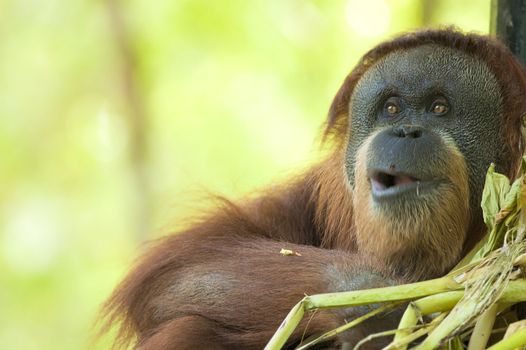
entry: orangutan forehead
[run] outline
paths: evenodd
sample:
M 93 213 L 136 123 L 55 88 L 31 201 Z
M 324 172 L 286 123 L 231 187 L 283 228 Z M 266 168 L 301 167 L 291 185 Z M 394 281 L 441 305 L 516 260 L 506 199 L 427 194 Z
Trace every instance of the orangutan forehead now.
M 455 94 L 467 92 L 475 87 L 480 88 L 478 95 L 491 99 L 496 102 L 500 101 L 500 88 L 495 76 L 486 63 L 480 59 L 462 51 L 455 49 L 437 45 L 425 45 L 405 50 L 395 51 L 385 56 L 368 69 L 357 84 L 354 95 L 374 93 L 389 89 L 396 93 L 406 93 L 412 96 L 416 96 L 429 90 L 442 90 L 454 92 Z

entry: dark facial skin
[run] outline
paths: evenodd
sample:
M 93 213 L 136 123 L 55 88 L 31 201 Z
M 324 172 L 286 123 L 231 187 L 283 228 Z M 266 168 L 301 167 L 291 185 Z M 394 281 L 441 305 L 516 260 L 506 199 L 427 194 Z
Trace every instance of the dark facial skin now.
M 368 70 L 358 83 L 351 99 L 350 108 L 351 115 L 350 132 L 352 136 L 347 148 L 346 163 L 348 177 L 351 185 L 355 184 L 354 166 L 358 149 L 371 134 L 375 133 L 369 149 L 367 165 L 373 199 L 377 203 L 394 199 L 399 201 L 418 200 L 418 195 L 440 191 L 440 184 L 443 179 L 443 166 L 447 164 L 447 149 L 456 148 L 463 154 L 468 170 L 471 213 L 478 213 L 485 174 L 491 162 L 499 164 L 502 140 L 498 130 L 501 130 L 502 99 L 497 80 L 484 62 L 457 50 L 433 45 L 390 53 Z

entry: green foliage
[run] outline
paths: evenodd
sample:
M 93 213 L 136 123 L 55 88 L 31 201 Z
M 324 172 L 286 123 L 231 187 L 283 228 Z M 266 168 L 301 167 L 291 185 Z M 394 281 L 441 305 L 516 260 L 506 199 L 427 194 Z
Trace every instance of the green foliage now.
M 484 220 L 488 228 L 489 235 L 485 239 L 486 241 L 483 246 L 472 259 L 477 260 L 486 256 L 492 251 L 503 245 L 505 234 L 516 225 L 516 221 L 521 209 L 520 202 L 521 204 L 522 176 L 515 180 L 511 186 L 507 176 L 495 172 L 493 163 L 487 172 L 485 185 L 481 204 L 483 211 Z

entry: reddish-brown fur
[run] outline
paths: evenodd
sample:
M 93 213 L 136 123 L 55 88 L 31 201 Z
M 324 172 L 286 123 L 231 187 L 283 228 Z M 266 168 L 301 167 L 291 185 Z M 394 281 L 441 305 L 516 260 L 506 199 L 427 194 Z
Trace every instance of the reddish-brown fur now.
M 163 238 L 154 243 L 105 304 L 106 330 L 117 322 L 121 325 L 117 346 L 136 341 L 140 349 L 261 348 L 270 337 L 290 308 L 306 294 L 341 290 L 340 285 L 328 283 L 327 266 L 337 266 L 351 275 L 372 270 L 387 278 L 408 280 L 429 277 L 424 274 L 397 276 L 395 262 L 370 257 L 372 252 L 358 252 L 356 242 L 368 239 L 359 236 L 363 230 L 380 230 L 365 206 L 353 208 L 353 199 L 344 171 L 344 146 L 348 138 L 348 104 L 354 87 L 364 72 L 388 53 L 428 44 L 436 44 L 458 49 L 474 55 L 485 61 L 495 74 L 501 87 L 505 106 L 503 137 L 505 153 L 509 162 L 499 169 L 513 177 L 521 153 L 519 124 L 521 116 L 526 110 L 526 77 L 518 63 L 503 45 L 492 39 L 471 34 L 465 35 L 452 30 L 413 32 L 380 45 L 366 54 L 344 82 L 331 106 L 325 134 L 334 151 L 327 159 L 287 184 L 269 187 L 264 195 L 237 205 L 227 201 L 217 206 L 216 211 L 186 231 Z M 322 312 L 314 317 L 309 326 L 309 334 L 340 325 L 345 316 L 337 312 Z M 463 250 L 469 248 L 481 237 L 483 224 L 480 215 L 473 215 L 470 222 L 458 222 L 468 227 Z M 387 257 L 402 247 L 403 245 L 381 244 L 374 254 Z M 279 252 L 282 247 L 300 252 L 302 256 L 283 256 Z M 382 284 L 373 277 L 364 286 L 371 287 Z M 443 254 L 456 254 L 445 244 Z M 291 339 L 297 342 L 301 336 L 302 328 Z M 354 210 L 362 210 L 357 223 Z M 457 159 L 454 166 L 462 167 L 462 161 Z M 442 266 L 443 273 L 450 266 Z

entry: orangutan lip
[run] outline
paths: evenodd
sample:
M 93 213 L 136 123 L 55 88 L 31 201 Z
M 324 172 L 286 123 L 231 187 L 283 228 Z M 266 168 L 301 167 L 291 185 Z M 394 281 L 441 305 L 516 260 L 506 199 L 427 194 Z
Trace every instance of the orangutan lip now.
M 419 179 L 402 173 L 388 172 L 377 170 L 373 170 L 369 172 L 370 181 L 380 190 L 384 190 L 389 188 L 417 182 Z
M 402 173 L 394 172 L 389 172 L 382 170 L 372 169 L 367 172 L 370 180 L 373 197 L 376 199 L 390 197 L 411 191 L 416 191 L 417 196 L 419 194 L 419 190 L 428 182 L 424 182 L 413 176 Z

